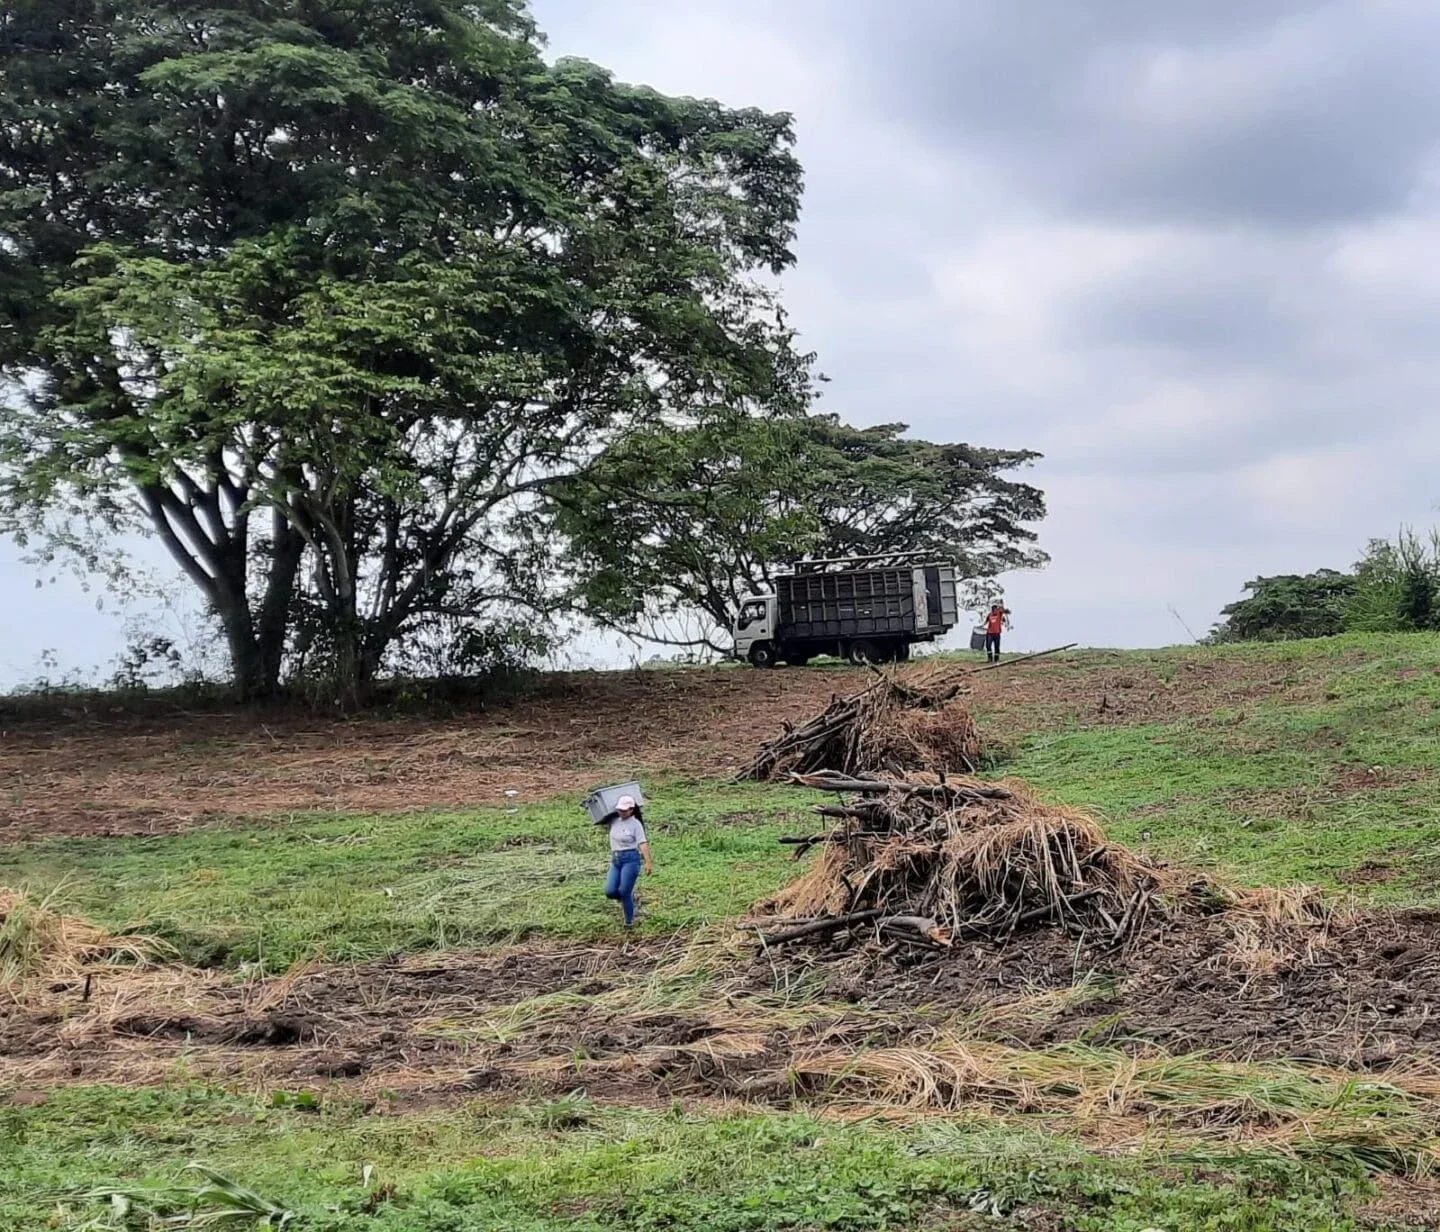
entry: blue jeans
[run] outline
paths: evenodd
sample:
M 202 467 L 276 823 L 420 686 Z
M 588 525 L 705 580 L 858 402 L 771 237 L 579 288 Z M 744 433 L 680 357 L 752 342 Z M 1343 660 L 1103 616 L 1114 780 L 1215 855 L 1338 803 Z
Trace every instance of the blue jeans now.
M 613 852 L 605 893 L 608 899 L 620 901 L 623 905 L 626 926 L 633 925 L 636 908 L 634 892 L 642 867 L 642 859 L 639 850 Z

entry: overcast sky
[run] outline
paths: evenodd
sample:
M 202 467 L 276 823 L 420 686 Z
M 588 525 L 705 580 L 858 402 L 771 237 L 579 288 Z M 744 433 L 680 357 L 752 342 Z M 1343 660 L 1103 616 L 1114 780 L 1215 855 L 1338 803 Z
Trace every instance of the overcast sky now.
M 1435 521 L 1440 488 L 1440 77 L 1440 7 L 1431 0 L 1085 0 L 534 0 L 553 53 L 582 55 L 657 89 L 794 112 L 807 182 L 797 269 L 785 278 L 786 302 L 829 378 L 824 407 L 860 424 L 901 419 L 928 438 L 1037 449 L 1047 456 L 1032 475 L 1051 500 L 1041 539 L 1054 561 L 1045 572 L 1006 579 L 1017 644 L 1159 645 L 1187 638 L 1171 607 L 1199 634 L 1255 574 L 1350 565 L 1368 538 Z M 6 639 L 0 684 L 27 674 L 43 646 L 58 648 L 63 665 L 101 664 L 115 651 L 120 625 L 72 587 L 40 591 L 12 553 L 0 559 Z

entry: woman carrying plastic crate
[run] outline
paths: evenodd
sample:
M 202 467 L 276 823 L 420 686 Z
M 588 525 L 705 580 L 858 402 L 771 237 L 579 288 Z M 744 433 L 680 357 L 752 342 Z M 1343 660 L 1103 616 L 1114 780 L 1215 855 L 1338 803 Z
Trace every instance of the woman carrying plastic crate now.
M 636 913 L 635 888 L 643 865 L 646 874 L 653 873 L 653 861 L 641 814 L 634 796 L 624 795 L 616 803 L 616 812 L 607 817 L 611 855 L 611 863 L 605 891 L 607 899 L 619 901 L 623 904 L 626 928 L 633 927 Z

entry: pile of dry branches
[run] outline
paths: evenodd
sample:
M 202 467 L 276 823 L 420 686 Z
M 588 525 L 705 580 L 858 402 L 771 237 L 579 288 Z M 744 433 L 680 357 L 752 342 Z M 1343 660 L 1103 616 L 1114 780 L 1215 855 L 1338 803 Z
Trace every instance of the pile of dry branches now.
M 1100 947 L 1120 947 L 1143 925 L 1165 876 L 1122 847 L 1107 843 L 1098 825 L 1083 813 L 1042 803 L 1015 782 L 1001 785 L 918 776 L 893 781 L 824 772 L 791 776 L 796 783 L 851 798 L 816 809 L 832 825 L 824 832 L 782 839 L 801 854 L 820 844 L 826 849 L 814 866 L 765 907 L 764 940 L 773 947 L 808 938 L 825 938 L 838 947 L 880 938 L 891 953 L 906 945 L 943 948 L 960 939 L 1002 940 L 1028 928 L 1054 924 Z
M 963 690 L 959 684 L 929 688 L 882 674 L 870 687 L 850 697 L 836 697 L 822 713 L 799 725 L 786 724 L 782 736 L 762 746 L 758 754 L 740 773 L 739 778 L 774 781 L 793 775 L 828 770 L 850 775 L 895 774 L 924 770 L 942 773 L 973 773 L 980 765 L 982 750 L 979 732 L 969 711 L 957 700 Z

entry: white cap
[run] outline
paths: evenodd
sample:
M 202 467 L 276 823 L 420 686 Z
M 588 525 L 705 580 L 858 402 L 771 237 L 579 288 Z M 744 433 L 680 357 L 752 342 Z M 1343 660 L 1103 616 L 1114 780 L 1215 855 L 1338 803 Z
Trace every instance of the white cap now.
M 637 807 L 636 800 L 631 795 L 624 795 L 619 798 L 616 806 L 618 811 L 633 810 Z

